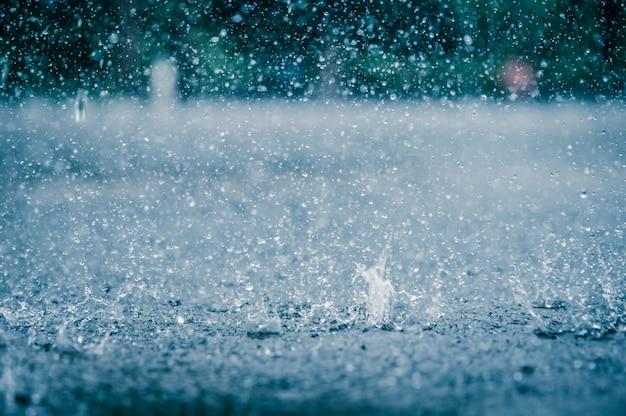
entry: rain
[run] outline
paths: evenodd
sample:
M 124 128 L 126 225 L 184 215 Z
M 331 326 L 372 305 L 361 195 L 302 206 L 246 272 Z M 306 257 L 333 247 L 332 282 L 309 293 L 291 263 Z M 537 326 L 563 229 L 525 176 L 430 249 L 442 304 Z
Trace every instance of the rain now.
M 626 5 L 624 1 L 491 0 L 425 1 L 406 0 L 156 1 L 17 1 L 0 4 L 0 415 L 150 415 L 455 414 L 621 415 L 626 412 Z

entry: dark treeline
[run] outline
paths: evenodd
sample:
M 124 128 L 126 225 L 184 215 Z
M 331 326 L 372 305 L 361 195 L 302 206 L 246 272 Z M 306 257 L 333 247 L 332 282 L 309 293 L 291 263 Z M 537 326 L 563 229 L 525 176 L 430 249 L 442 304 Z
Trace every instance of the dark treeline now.
M 141 97 L 149 94 L 150 66 L 158 59 L 171 59 L 178 68 L 178 86 L 182 97 L 237 96 L 321 97 L 334 96 L 390 98 L 452 97 L 468 95 L 504 96 L 513 92 L 545 99 L 559 97 L 614 97 L 624 95 L 626 72 L 626 0 L 459 0 L 455 1 L 417 0 L 250 0 L 246 1 L 152 0 L 108 0 L 104 1 L 50 0 L 10 0 L 0 4 L 0 93 L 4 99 L 14 100 L 35 95 L 63 98 L 85 88 L 92 97 L 123 94 Z

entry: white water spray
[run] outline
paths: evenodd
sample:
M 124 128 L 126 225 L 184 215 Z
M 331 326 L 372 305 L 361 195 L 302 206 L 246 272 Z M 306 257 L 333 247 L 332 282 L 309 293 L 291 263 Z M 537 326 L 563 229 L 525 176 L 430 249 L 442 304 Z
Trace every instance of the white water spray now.
M 58 328 L 56 337 L 54 345 L 57 351 L 61 353 L 68 354 L 73 354 L 78 353 L 78 350 L 66 332 L 67 327 L 67 323 L 65 320 Z
M 367 269 L 364 265 L 357 264 L 357 276 L 361 276 L 368 286 L 366 299 L 367 315 L 367 321 L 369 325 L 378 326 L 388 322 L 390 318 L 394 291 L 392 284 L 385 276 L 386 266 L 388 258 L 387 250 L 385 249 L 375 264 Z
M 265 304 L 257 304 L 251 312 L 247 316 L 247 332 L 249 336 L 263 336 L 275 334 L 280 334 L 282 331 L 282 323 L 279 317 L 274 315 L 270 315 Z

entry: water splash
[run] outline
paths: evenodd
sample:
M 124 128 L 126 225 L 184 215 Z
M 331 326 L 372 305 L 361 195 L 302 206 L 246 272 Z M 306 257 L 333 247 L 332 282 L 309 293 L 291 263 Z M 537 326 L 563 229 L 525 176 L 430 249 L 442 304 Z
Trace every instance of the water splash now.
M 86 111 L 88 96 L 86 90 L 79 90 L 77 94 L 75 99 L 74 110 L 74 114 L 76 123 L 83 123 L 86 119 Z
M 367 285 L 366 305 L 367 311 L 367 324 L 374 326 L 380 326 L 389 322 L 393 299 L 394 289 L 391 283 L 387 278 L 385 274 L 386 270 L 386 264 L 388 259 L 387 248 L 381 254 L 377 262 L 372 266 L 368 268 L 360 264 L 356 265 L 357 272 L 356 276 L 361 276 Z
M 68 335 L 66 331 L 67 327 L 67 322 L 64 321 L 58 328 L 54 345 L 55 348 L 59 353 L 71 355 L 79 352 L 75 345 Z
M 540 314 L 536 312 L 530 299 L 528 292 L 517 275 L 510 275 L 508 278 L 509 284 L 515 301 L 536 321 L 537 329 L 540 333 L 548 333 L 549 331 L 547 326 Z
M 246 331 L 248 336 L 252 338 L 264 338 L 268 336 L 281 334 L 282 330 L 282 323 L 280 317 L 270 313 L 265 304 L 257 304 L 250 313 L 248 313 L 246 321 Z

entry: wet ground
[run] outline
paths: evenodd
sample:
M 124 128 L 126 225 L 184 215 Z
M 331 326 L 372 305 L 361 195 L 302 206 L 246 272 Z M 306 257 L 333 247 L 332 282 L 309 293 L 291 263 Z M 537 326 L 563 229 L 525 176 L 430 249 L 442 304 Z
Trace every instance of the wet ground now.
M 0 111 L 0 389 L 2 414 L 495 414 L 625 414 L 626 406 L 625 256 L 626 200 L 626 109 L 622 106 L 574 104 L 508 106 L 482 103 L 440 104 L 365 104 L 205 103 L 172 107 L 135 103 L 89 104 L 85 122 L 75 123 L 73 107 L 34 102 L 18 109 Z M 375 326 L 368 325 L 368 293 L 355 270 L 373 265 L 385 249 L 389 256 L 385 272 L 395 291 L 388 321 Z

